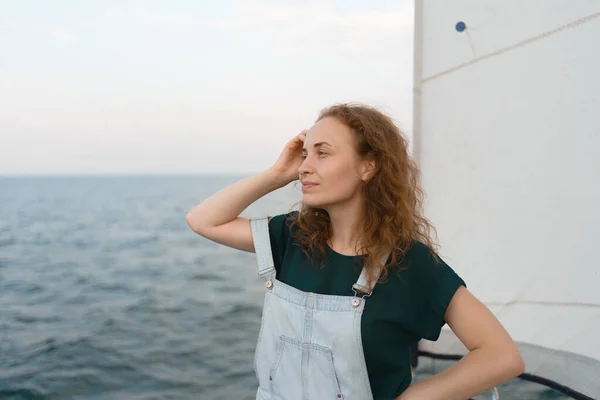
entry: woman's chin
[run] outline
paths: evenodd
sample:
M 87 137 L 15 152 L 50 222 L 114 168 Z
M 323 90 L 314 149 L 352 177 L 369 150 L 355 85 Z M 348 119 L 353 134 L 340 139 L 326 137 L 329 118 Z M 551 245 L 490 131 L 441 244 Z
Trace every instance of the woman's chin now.
M 317 201 L 315 201 L 314 197 L 310 195 L 304 194 L 302 197 L 302 201 L 304 205 L 312 207 L 319 207 L 320 203 Z
M 302 201 L 303 205 L 308 206 L 314 208 L 318 208 L 325 209 L 328 203 L 316 199 L 310 195 L 304 195 L 302 199 Z

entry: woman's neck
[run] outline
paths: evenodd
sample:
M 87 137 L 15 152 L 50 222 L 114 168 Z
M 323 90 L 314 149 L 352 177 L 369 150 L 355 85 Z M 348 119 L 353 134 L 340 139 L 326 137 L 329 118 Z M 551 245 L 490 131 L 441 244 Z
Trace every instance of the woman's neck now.
M 358 242 L 360 238 L 360 233 L 362 230 L 362 205 L 358 200 L 351 203 L 338 205 L 326 209 L 330 218 L 332 226 L 332 235 L 328 241 L 329 246 L 335 251 L 341 254 L 348 255 L 357 255 L 360 246 Z

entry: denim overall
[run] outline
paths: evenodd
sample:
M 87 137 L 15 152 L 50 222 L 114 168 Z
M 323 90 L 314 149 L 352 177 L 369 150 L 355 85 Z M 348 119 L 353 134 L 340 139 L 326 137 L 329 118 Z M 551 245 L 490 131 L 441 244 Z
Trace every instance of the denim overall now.
M 361 336 L 361 318 L 367 297 L 371 295 L 373 288 L 368 286 L 366 271 L 362 271 L 358 281 L 351 287 L 356 296 L 336 296 L 303 292 L 276 279 L 269 237 L 268 218 L 251 219 L 251 228 L 258 264 L 258 274 L 266 280 L 266 288 L 261 325 L 254 361 L 254 367 L 259 383 L 256 400 L 335 400 L 339 399 L 354 400 L 373 400 L 363 352 Z

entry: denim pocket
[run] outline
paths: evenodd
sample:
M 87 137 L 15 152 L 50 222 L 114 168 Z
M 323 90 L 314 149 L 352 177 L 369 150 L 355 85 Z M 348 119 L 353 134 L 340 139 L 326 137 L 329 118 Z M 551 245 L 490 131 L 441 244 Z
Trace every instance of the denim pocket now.
M 334 356 L 330 348 L 312 343 L 306 343 L 281 335 L 278 341 L 274 359 L 270 371 L 269 377 L 273 399 L 301 399 L 306 391 L 310 400 L 335 399 L 343 399 L 333 361 Z

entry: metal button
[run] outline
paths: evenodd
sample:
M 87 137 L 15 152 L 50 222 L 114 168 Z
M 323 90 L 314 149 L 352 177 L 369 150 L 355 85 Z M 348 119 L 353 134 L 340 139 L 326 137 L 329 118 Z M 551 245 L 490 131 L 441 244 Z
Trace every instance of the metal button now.
M 268 280 L 265 285 L 267 287 L 265 288 L 271 289 L 273 286 L 273 282 L 270 280 Z
M 272 380 L 272 376 L 269 376 L 269 380 L 273 381 Z
M 352 307 L 357 308 L 360 304 L 360 299 L 356 298 L 354 300 L 353 298 L 351 305 L 352 303 Z
M 340 394 L 338 394 L 337 397 L 340 398 L 343 396 Z

